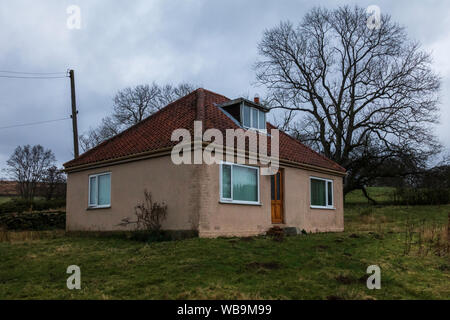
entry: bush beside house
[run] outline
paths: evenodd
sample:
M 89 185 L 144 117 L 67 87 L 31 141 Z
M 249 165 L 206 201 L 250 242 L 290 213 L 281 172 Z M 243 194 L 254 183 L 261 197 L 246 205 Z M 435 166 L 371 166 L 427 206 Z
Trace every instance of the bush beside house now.
M 32 213 L 8 213 L 0 215 L 0 227 L 6 230 L 13 230 L 17 231 L 28 230 L 43 230 L 64 229 L 66 221 L 66 216 L 65 212 L 34 212 Z
M 43 211 L 52 209 L 57 210 L 65 207 L 66 203 L 65 199 L 43 200 L 35 200 L 30 203 L 28 200 L 17 198 L 19 199 L 13 199 L 6 202 L 0 205 L 0 214 L 9 213 L 20 213 L 28 211 Z

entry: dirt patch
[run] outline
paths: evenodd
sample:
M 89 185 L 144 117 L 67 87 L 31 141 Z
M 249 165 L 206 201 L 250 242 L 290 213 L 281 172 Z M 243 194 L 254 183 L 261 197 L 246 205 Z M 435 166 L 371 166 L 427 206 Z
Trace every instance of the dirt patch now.
M 374 238 L 378 240 L 382 240 L 383 238 L 383 236 L 377 233 L 373 232 L 369 232 L 370 235 Z
M 246 263 L 246 268 L 249 269 L 262 269 L 273 270 L 280 269 L 282 265 L 277 262 L 252 262 L 247 264 Z
M 443 264 L 441 265 L 437 268 L 441 271 L 450 271 L 450 265 L 448 264 Z
M 364 275 L 358 279 L 358 282 L 366 284 L 367 282 L 367 278 L 368 280 L 369 275 Z
M 342 275 L 340 275 L 335 278 L 337 282 L 348 285 L 349 284 L 355 283 L 359 281 L 358 280 L 350 276 Z

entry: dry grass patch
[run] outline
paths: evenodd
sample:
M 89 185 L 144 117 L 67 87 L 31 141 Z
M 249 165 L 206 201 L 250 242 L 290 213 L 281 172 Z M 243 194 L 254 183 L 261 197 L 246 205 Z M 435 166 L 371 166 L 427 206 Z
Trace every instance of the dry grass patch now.
M 6 231 L 0 229 L 0 242 L 20 243 L 21 242 L 34 242 L 32 241 L 51 239 L 60 238 L 65 236 L 65 230 L 37 231 Z

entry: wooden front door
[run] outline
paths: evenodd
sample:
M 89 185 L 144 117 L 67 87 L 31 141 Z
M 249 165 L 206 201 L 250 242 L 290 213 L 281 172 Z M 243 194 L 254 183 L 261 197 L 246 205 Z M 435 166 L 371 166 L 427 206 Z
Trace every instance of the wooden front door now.
M 271 216 L 273 224 L 278 224 L 283 223 L 283 198 L 284 194 L 283 185 L 283 173 L 282 169 L 279 169 L 277 174 L 271 176 Z

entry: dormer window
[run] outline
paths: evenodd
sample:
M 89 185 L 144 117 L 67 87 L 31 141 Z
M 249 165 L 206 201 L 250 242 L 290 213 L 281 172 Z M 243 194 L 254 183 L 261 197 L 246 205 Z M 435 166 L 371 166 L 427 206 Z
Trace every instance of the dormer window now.
M 255 98 L 255 103 L 243 98 L 239 98 L 234 100 L 224 103 L 219 106 L 228 116 L 234 120 L 237 124 L 246 129 L 250 129 L 257 130 L 261 132 L 266 132 L 266 113 L 268 113 L 269 109 L 260 104 L 258 99 Z
M 266 130 L 266 116 L 265 112 L 254 107 L 249 106 L 243 103 L 241 107 L 242 111 L 242 115 L 241 119 L 243 119 L 242 124 L 244 128 L 247 128 L 261 130 Z

